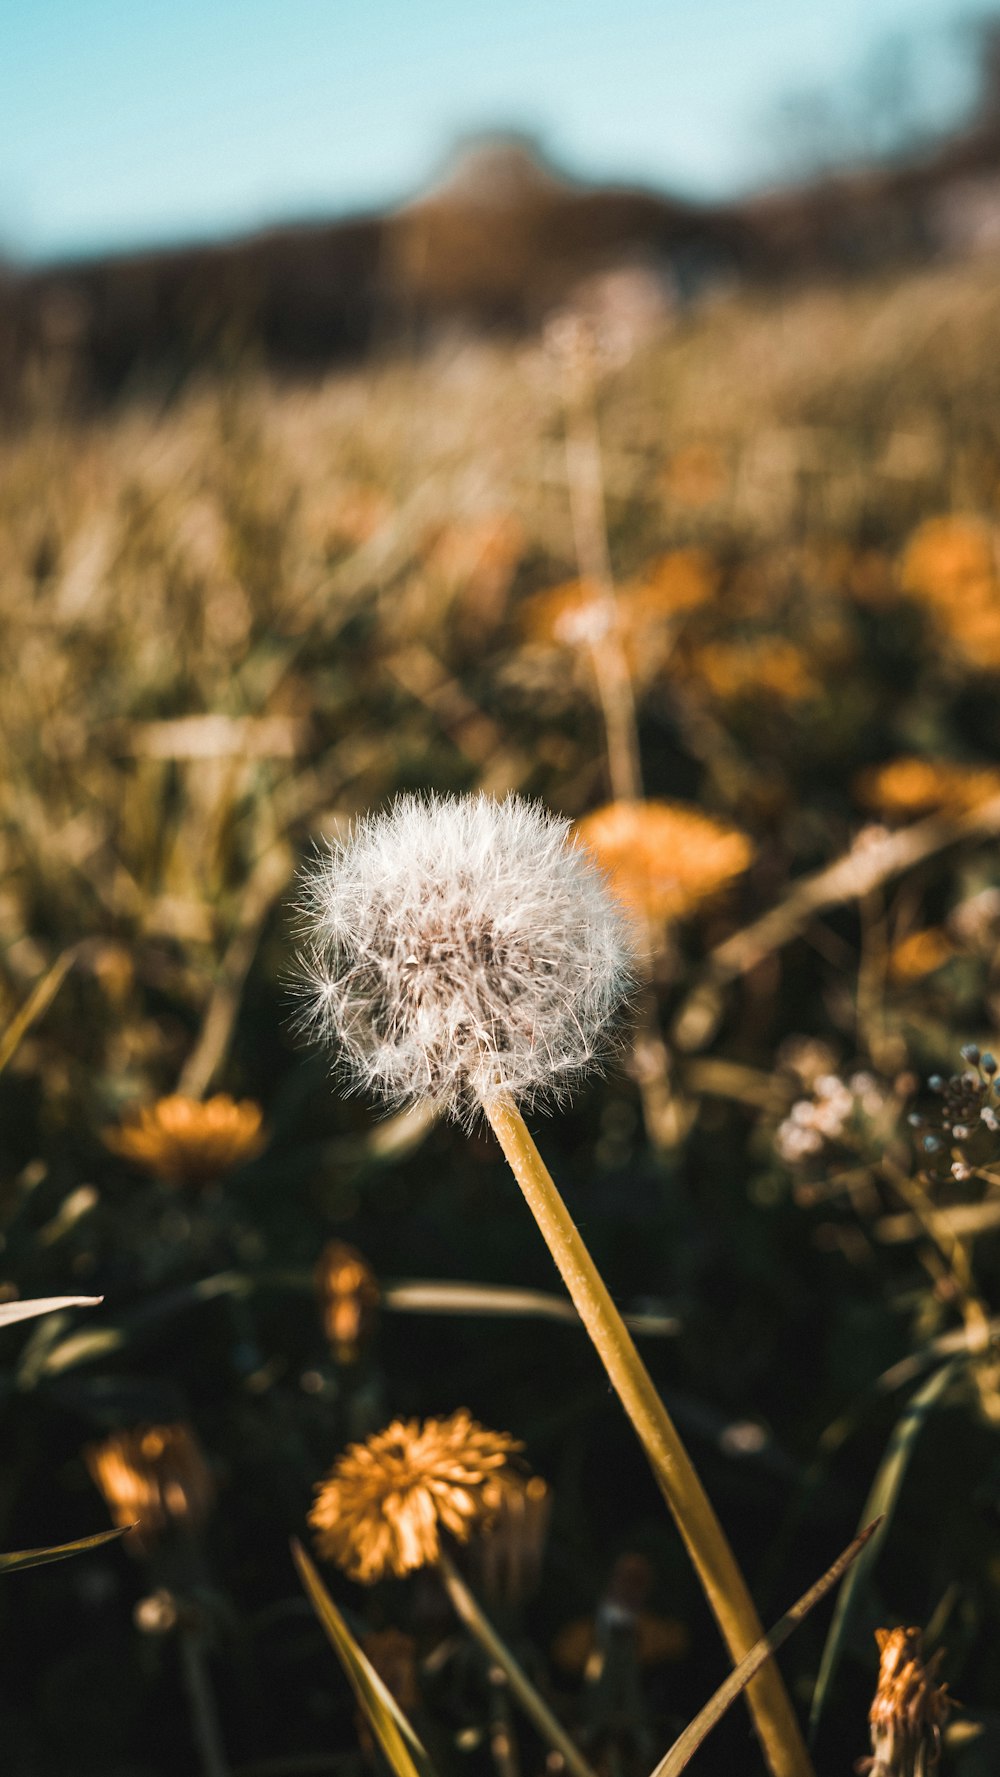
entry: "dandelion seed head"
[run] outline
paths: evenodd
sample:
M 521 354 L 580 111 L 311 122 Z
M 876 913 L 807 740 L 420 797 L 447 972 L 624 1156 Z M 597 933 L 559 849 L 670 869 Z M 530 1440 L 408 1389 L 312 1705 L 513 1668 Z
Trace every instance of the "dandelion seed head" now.
M 569 823 L 517 796 L 498 801 L 483 794 L 462 798 L 403 796 L 386 812 L 361 819 L 346 842 L 330 845 L 307 875 L 302 907 L 307 946 L 300 957 L 305 985 L 304 1025 L 336 1049 L 339 1066 L 351 1082 L 398 1106 L 428 1099 L 458 1115 L 501 1092 L 529 1102 L 563 1094 L 607 1053 L 617 1014 L 631 982 L 631 929 L 590 855 L 568 838 Z

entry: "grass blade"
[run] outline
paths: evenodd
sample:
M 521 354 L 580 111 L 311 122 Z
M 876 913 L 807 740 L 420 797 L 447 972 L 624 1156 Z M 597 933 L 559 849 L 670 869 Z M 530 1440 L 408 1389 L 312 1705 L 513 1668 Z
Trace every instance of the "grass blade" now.
M 956 1366 L 952 1362 L 937 1370 L 911 1398 L 894 1428 L 862 1512 L 862 1523 L 876 1517 L 882 1519 L 879 1533 L 867 1545 L 863 1558 L 856 1563 L 840 1594 L 825 1645 L 813 1696 L 810 1714 L 810 1735 L 814 1735 L 839 1661 L 855 1605 L 860 1597 L 892 1518 L 904 1477 L 920 1431 L 927 1416 L 950 1382 Z
M 104 1297 L 66 1296 L 56 1297 L 22 1300 L 0 1303 L 0 1327 L 71 1307 L 99 1306 Z
M 328 1593 L 316 1568 L 298 1541 L 293 1539 L 292 1552 L 296 1567 L 311 1604 L 339 1658 L 357 1700 L 379 1745 L 397 1777 L 437 1777 L 430 1758 L 415 1732 L 381 1678 L 366 1657 Z
M 499 1667 L 505 1675 L 511 1692 L 543 1738 L 547 1740 L 565 1768 L 575 1777 L 595 1777 L 595 1772 L 553 1714 L 497 1631 L 487 1618 L 449 1556 L 442 1551 L 439 1557 L 439 1570 L 457 1616 L 478 1642 L 490 1662 Z
M 755 1645 L 714 1694 L 656 1767 L 652 1777 L 678 1777 L 709 1733 L 763 1663 L 784 1643 L 813 1608 L 841 1578 L 880 1528 L 878 1520 L 868 1525 L 843 1552 L 820 1579 L 791 1607 L 768 1634 Z
M 22 1007 L 0 1035 L 0 1073 L 16 1053 L 24 1037 L 49 1007 L 77 957 L 78 947 L 74 944 L 61 953 L 37 983 Z
M 0 1575 L 59 1561 L 100 1546 L 121 1537 L 131 1525 L 108 1530 L 65 1544 L 0 1554 Z
M 579 1326 L 579 1317 L 571 1302 L 544 1291 L 520 1287 L 452 1281 L 444 1282 L 413 1279 L 388 1283 L 383 1289 L 383 1306 L 395 1311 L 477 1315 L 522 1318 L 536 1318 Z M 651 1312 L 623 1313 L 623 1318 L 634 1333 L 655 1336 L 674 1336 L 680 1331 L 680 1323 L 676 1316 Z

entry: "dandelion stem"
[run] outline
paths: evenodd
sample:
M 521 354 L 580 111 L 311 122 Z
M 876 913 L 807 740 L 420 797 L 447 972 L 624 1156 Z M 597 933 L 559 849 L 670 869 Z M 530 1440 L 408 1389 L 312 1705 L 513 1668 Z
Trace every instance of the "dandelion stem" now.
M 560 1756 L 573 1777 L 596 1777 L 594 1772 L 533 1685 L 515 1657 L 486 1617 L 474 1596 L 448 1555 L 443 1550 L 439 1556 L 438 1569 L 456 1614 L 487 1655 L 505 1673 L 511 1691 L 540 1734 Z
M 199 1629 L 183 1627 L 179 1638 L 183 1677 L 189 1703 L 192 1731 L 198 1750 L 203 1777 L 228 1777 L 228 1770 L 215 1701 L 205 1658 L 203 1638 Z
M 606 732 L 609 776 L 615 800 L 635 800 L 643 796 L 634 692 L 619 625 L 607 537 L 602 460 L 592 381 L 587 375 L 566 393 L 566 451 L 568 484 L 574 540 L 579 568 L 606 620 L 602 637 L 591 647 L 592 661 Z
M 512 1099 L 504 1095 L 484 1101 L 484 1109 L 583 1322 L 645 1450 L 697 1572 L 735 1665 L 744 1657 L 764 1633 L 741 1571 L 683 1444 L 622 1319 Z M 747 1698 L 763 1753 L 774 1777 L 811 1777 L 812 1767 L 790 1702 L 774 1661 L 769 1659 L 747 1689 Z

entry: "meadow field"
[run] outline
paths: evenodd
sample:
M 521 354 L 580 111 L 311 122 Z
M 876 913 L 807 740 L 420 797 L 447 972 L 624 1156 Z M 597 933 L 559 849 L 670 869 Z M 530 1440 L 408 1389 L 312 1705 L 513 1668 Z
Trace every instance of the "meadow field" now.
M 1000 1113 L 994 1087 L 1000 1043 L 1000 288 L 986 258 L 844 286 L 721 294 L 637 342 L 564 316 L 538 341 L 454 339 L 309 381 L 278 380 L 247 357 L 168 390 L 147 381 L 100 408 L 76 391 L 71 364 L 41 362 L 0 440 L 0 599 L 5 647 L 0 769 L 0 1300 L 85 1293 L 104 1303 L 1 1330 L 0 1549 L 31 1549 L 138 1522 L 120 1541 L 0 1580 L 0 1742 L 10 1777 L 216 1777 L 389 1770 L 294 1569 L 288 1539 L 309 1548 L 349 1630 L 409 1717 L 437 1777 L 537 1777 L 567 1764 L 457 1609 L 445 1566 L 390 1572 L 359 1545 L 339 1566 L 307 1520 L 316 1487 L 346 1449 L 391 1424 L 469 1414 L 523 1444 L 505 1500 L 454 1541 L 453 1561 L 588 1772 L 647 1777 L 727 1674 L 726 1654 L 677 1530 L 484 1120 L 466 1128 L 424 1104 L 388 1115 L 330 1075 L 330 1056 L 296 1032 L 297 875 L 319 847 L 404 791 L 527 796 L 574 823 L 641 931 L 631 1003 L 606 1070 L 530 1126 L 725 1525 L 764 1624 L 772 1626 L 874 1517 L 883 1521 L 848 1576 L 791 1634 L 778 1661 L 821 1777 L 864 1767 L 882 1631 L 918 1628 L 905 1698 L 883 1675 L 882 1708 L 911 1711 L 874 1745 L 876 1777 L 942 1771 L 984 1777 L 1000 1760 Z M 705 1775 L 766 1770 L 739 1698 L 691 1761 Z

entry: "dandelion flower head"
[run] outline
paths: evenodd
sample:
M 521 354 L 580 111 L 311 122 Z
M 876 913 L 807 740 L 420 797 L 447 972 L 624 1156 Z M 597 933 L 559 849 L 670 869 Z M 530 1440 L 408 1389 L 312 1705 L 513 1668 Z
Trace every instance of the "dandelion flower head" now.
M 104 1131 L 104 1142 L 113 1152 L 158 1177 L 179 1183 L 196 1185 L 208 1183 L 258 1155 L 264 1145 L 262 1108 L 252 1100 L 234 1101 L 228 1094 L 219 1094 L 203 1102 L 177 1093 L 137 1109 L 120 1128 Z
M 865 807 L 887 816 L 909 817 L 936 811 L 955 813 L 969 812 L 1000 793 L 1000 772 L 995 767 L 971 765 L 955 761 L 904 756 L 861 772 L 856 782 L 857 797 Z
M 580 842 L 591 850 L 610 877 L 613 890 L 627 908 L 649 920 L 682 919 L 738 878 L 752 862 L 753 847 L 745 834 L 687 805 L 654 801 L 616 801 L 586 815 L 575 828 Z
M 946 1686 L 935 1683 L 939 1655 L 924 1661 L 921 1631 L 910 1626 L 890 1630 L 882 1629 L 875 1631 L 880 1657 L 878 1688 L 869 1714 L 873 1755 L 872 1777 L 892 1777 L 892 1773 L 926 1772 L 939 1763 L 943 1728 L 951 1708 Z
M 442 1530 L 464 1543 L 476 1526 L 489 1521 L 499 1507 L 498 1485 L 522 1444 L 510 1435 L 486 1429 L 463 1408 L 446 1419 L 396 1421 L 362 1443 L 349 1446 L 317 1489 L 317 1497 L 309 1516 L 320 1555 L 337 1563 L 352 1578 L 371 1584 L 388 1573 L 401 1576 L 439 1560 Z
M 129 1539 L 135 1547 L 149 1548 L 170 1525 L 193 1530 L 203 1525 L 210 1513 L 216 1495 L 213 1479 L 193 1429 L 183 1422 L 160 1425 L 147 1425 L 114 1433 L 83 1451 L 90 1474 L 103 1495 L 114 1523 L 120 1527 L 132 1527 Z
M 568 838 L 569 823 L 516 796 L 500 801 L 480 795 L 461 798 L 403 796 L 386 813 L 363 818 L 345 843 L 333 845 L 308 876 L 304 907 L 309 946 L 300 959 L 307 986 L 306 1027 L 335 1044 L 347 1077 L 396 1106 L 426 1100 L 457 1113 L 503 1093 L 527 1101 L 563 1092 L 601 1057 L 630 979 L 631 931 L 592 857 Z

